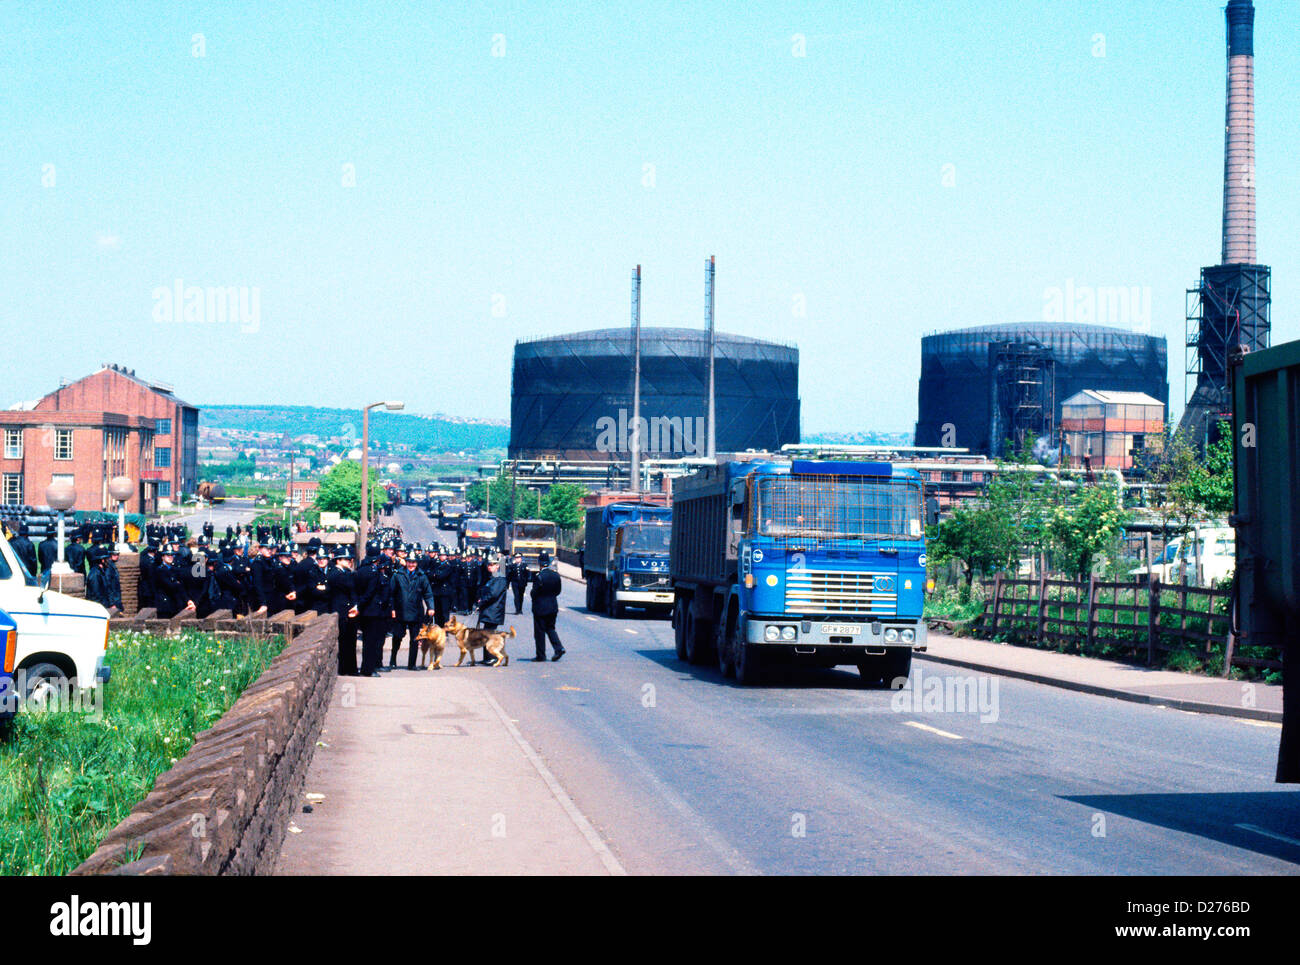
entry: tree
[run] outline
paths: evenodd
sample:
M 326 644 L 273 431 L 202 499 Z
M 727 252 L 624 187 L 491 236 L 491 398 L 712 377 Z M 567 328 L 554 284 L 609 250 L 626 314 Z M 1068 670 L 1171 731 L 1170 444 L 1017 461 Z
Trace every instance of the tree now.
M 961 564 L 965 581 L 965 594 L 968 594 L 976 573 L 985 573 L 1003 568 L 1014 561 L 1018 543 L 1015 536 L 1015 529 L 1009 514 L 984 502 L 957 506 L 949 518 L 943 521 L 927 545 L 928 555 L 937 562 L 955 560 Z
M 1234 505 L 1234 476 L 1232 426 L 1225 422 L 1219 422 L 1219 438 L 1207 447 L 1204 462 L 1196 464 L 1186 483 L 1189 499 L 1211 516 L 1225 516 L 1232 512 Z
M 489 511 L 503 520 L 514 520 L 521 503 L 525 513 L 529 504 L 522 498 L 531 495 L 527 491 L 513 485 L 511 476 L 500 473 L 486 482 L 477 482 L 469 486 L 466 491 L 466 501 L 477 509 Z
M 322 479 L 314 504 L 319 511 L 336 512 L 344 519 L 359 520 L 361 505 L 361 467 L 359 462 L 352 460 L 344 460 L 334 466 Z M 386 493 L 380 485 L 377 471 L 370 469 L 369 493 L 372 516 L 386 499 Z
M 583 515 L 580 500 L 587 492 L 585 487 L 575 484 L 555 484 L 549 488 L 542 500 L 540 514 L 541 518 L 553 522 L 561 529 L 575 530 L 583 523 Z
M 1119 489 L 1109 484 L 1085 485 L 1081 480 L 1064 504 L 1055 507 L 1047 518 L 1047 534 L 1075 575 L 1086 578 L 1098 553 L 1114 544 L 1130 515 L 1123 507 Z

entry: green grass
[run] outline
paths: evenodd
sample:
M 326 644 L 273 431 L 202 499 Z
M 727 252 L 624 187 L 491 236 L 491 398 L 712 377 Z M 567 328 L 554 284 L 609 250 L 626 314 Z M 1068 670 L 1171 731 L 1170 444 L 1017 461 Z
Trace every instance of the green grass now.
M 114 673 L 104 692 L 101 720 L 85 712 L 19 713 L 0 749 L 0 874 L 65 874 L 91 854 L 102 837 L 146 795 L 157 778 L 188 750 L 196 734 L 216 721 L 283 648 L 283 637 L 219 639 L 210 634 L 191 632 L 169 637 L 122 630 L 111 635 L 107 659 Z

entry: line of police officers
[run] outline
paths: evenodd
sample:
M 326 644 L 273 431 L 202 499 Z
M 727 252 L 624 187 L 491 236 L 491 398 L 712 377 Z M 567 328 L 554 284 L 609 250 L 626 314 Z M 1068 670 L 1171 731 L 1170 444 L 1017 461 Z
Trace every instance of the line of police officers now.
M 325 547 L 317 536 L 301 545 L 252 541 L 235 532 L 213 547 L 205 535 L 182 543 L 150 541 L 141 556 L 139 592 L 140 607 L 154 606 L 160 617 L 169 618 L 191 608 L 199 619 L 224 608 L 237 615 L 273 615 L 284 610 L 334 612 L 339 620 L 338 672 L 346 676 L 378 676 L 381 671 L 394 669 L 401 643 L 408 641 L 408 670 L 416 669 L 417 637 L 421 624 L 433 620 L 443 626 L 452 612 L 465 613 L 478 609 L 478 625 L 493 630 L 504 622 L 507 593 L 513 590 L 516 615 L 522 612 L 523 591 L 534 579 L 521 555 L 511 559 L 501 574 L 496 561 L 482 554 L 449 552 L 442 547 L 405 544 L 381 530 L 358 567 L 351 546 Z M 383 646 L 391 632 L 392 642 L 388 667 L 383 667 Z M 565 651 L 551 633 L 557 660 Z M 362 645 L 362 661 L 358 667 L 355 649 L 359 638 Z

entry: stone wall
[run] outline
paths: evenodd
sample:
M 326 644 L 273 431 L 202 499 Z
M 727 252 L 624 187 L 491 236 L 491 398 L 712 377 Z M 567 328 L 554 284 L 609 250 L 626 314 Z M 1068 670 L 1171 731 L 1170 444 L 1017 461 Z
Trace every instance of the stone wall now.
M 212 727 L 198 735 L 186 755 L 157 779 L 153 789 L 118 826 L 109 832 L 91 856 L 72 875 L 123 874 L 255 875 L 272 873 L 293 812 L 301 803 L 307 773 L 337 679 L 337 622 L 333 613 L 297 621 L 285 649 Z

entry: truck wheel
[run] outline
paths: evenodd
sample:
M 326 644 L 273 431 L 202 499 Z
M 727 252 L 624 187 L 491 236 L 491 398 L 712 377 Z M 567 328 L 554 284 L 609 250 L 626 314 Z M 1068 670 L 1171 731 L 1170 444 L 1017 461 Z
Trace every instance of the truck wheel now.
M 593 578 L 589 575 L 587 575 L 585 590 L 585 607 L 590 613 L 595 611 L 593 587 Z
M 742 685 L 751 686 L 761 682 L 763 671 L 758 647 L 740 639 L 738 628 L 733 633 L 733 655 L 736 680 Z
M 62 696 L 68 692 L 68 679 L 62 670 L 52 663 L 41 662 L 25 668 L 24 699 L 26 706 L 36 709 L 58 710 Z
M 900 649 L 888 653 L 882 663 L 882 679 L 886 689 L 897 690 L 906 685 L 906 680 L 909 676 L 912 657 L 911 649 Z
M 701 665 L 709 662 L 711 655 L 711 645 L 712 627 L 710 622 L 698 619 L 693 614 L 689 616 L 686 643 L 688 661 L 694 665 Z
M 686 630 L 689 607 L 684 600 L 678 599 L 675 605 L 675 611 L 673 617 L 675 648 L 676 657 L 683 662 L 687 661 Z
M 621 619 L 623 615 L 623 606 L 616 601 L 616 584 L 610 583 L 606 590 L 606 611 L 613 619 Z
M 731 634 L 724 632 L 720 633 L 715 643 L 715 648 L 717 652 L 717 660 L 720 672 L 725 679 L 735 676 L 736 668 L 734 642 Z

